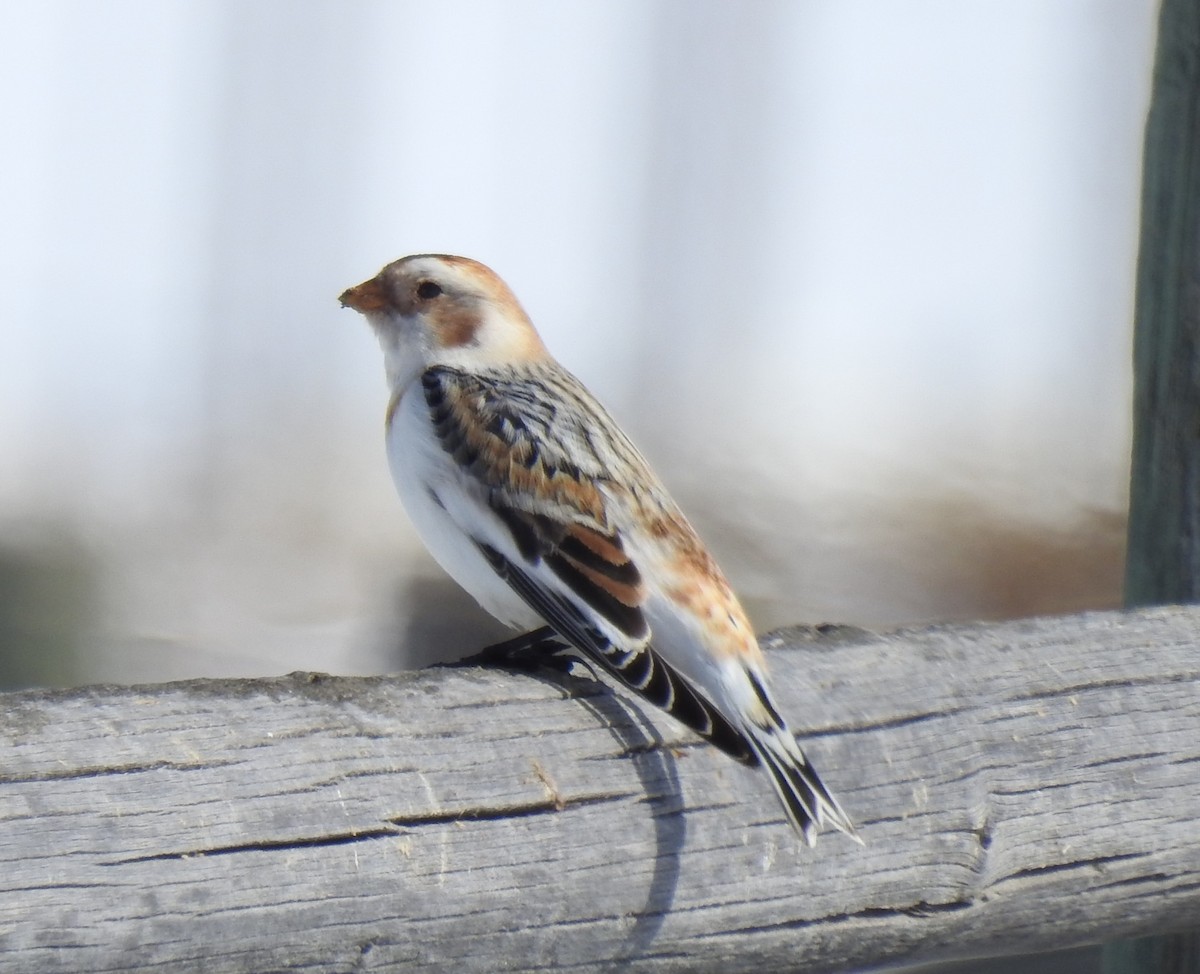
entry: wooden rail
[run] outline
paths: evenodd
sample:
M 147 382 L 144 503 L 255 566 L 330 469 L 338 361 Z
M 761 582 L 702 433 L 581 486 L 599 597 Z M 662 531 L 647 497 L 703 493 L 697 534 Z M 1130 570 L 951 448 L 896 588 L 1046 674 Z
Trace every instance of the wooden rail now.
M 271 680 L 209 681 L 0 695 L 0 970 L 21 972 L 358 970 L 845 971 L 886 963 L 1028 952 L 1190 926 L 1200 912 L 1200 608 L 1163 608 L 878 634 L 846 629 L 787 631 L 766 640 L 780 695 L 815 763 L 861 827 L 865 849 L 831 833 L 809 851 L 789 832 L 766 782 L 658 717 L 588 681 L 466 668 L 354 679 L 302 673 Z

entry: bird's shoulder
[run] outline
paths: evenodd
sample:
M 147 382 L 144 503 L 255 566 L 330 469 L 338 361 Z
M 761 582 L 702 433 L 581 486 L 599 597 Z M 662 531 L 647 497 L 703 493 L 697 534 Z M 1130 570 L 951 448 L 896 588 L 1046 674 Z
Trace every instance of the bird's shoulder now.
M 494 490 L 512 494 L 515 500 L 526 494 L 532 504 L 539 498 L 567 505 L 603 521 L 606 495 L 618 489 L 636 489 L 656 482 L 643 458 L 605 409 L 577 378 L 557 365 L 538 365 L 473 371 L 440 365 L 428 368 L 420 375 L 420 389 L 437 439 L 462 469 Z

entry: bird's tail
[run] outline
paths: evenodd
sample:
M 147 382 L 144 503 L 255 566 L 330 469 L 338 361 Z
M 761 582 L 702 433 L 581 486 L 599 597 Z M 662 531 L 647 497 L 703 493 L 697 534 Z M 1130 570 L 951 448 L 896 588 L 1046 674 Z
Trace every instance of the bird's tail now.
M 772 785 L 783 806 L 790 823 L 810 847 L 814 845 L 818 831 L 824 826 L 832 826 L 857 842 L 863 843 L 850 819 L 824 784 L 783 722 L 772 721 L 768 727 L 753 726 L 747 729 L 746 736 L 753 751 L 769 774 Z

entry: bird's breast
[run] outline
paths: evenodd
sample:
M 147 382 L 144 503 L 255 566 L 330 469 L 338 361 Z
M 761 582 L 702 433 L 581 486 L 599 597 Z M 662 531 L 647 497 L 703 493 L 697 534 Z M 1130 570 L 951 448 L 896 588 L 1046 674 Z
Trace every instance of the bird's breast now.
M 401 501 L 420 538 L 439 565 L 488 612 L 507 625 L 521 629 L 533 629 L 543 624 L 540 619 L 491 568 L 477 547 L 477 542 L 489 543 L 501 526 L 486 506 L 481 489 L 476 488 L 437 439 L 419 388 L 411 387 L 391 405 L 386 442 L 390 470 Z

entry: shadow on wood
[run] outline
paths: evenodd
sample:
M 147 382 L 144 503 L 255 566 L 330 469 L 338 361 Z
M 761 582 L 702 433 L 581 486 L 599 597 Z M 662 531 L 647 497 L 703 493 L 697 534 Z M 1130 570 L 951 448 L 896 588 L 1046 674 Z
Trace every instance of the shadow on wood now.
M 498 671 L 442 670 L 360 680 L 301 674 L 274 680 L 215 681 L 0 695 L 0 969 L 7 971 L 182 970 L 428 970 L 844 971 L 876 965 L 1044 950 L 1184 927 L 1200 914 L 1200 847 L 1193 834 L 1200 785 L 1200 609 L 1169 608 L 875 634 L 854 630 L 790 630 L 765 639 L 780 696 L 814 762 L 863 830 L 865 849 L 832 834 L 807 851 L 788 828 L 765 779 L 590 681 L 549 682 Z

